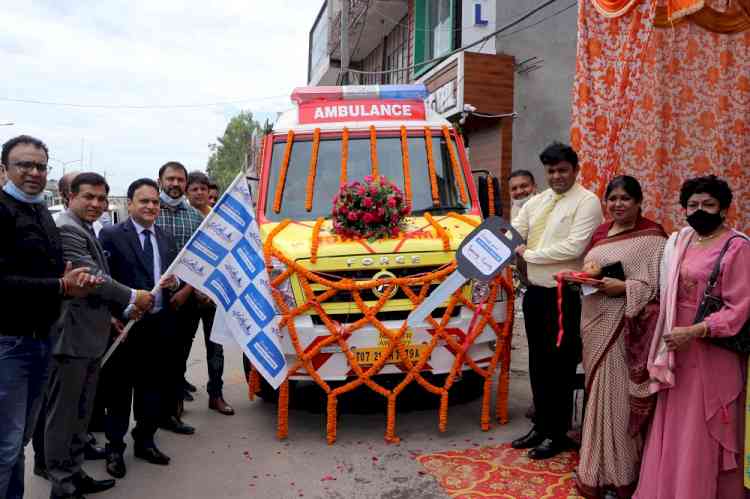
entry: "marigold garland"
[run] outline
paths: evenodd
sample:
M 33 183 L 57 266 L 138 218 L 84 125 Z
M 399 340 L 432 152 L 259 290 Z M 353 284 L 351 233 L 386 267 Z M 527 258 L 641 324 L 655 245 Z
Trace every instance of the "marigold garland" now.
M 317 168 L 318 154 L 320 142 L 320 128 L 315 128 L 313 135 L 312 147 L 306 189 L 306 195 L 305 208 L 309 213 L 312 209 L 314 194 L 314 190 Z
M 412 203 L 412 192 L 411 185 L 410 166 L 407 129 L 402 124 L 401 130 L 402 165 L 404 180 L 404 190 L 407 206 L 411 207 Z
M 316 222 L 313 228 L 312 234 L 311 247 L 311 256 L 310 260 L 313 265 L 317 263 L 318 252 L 320 239 L 320 231 L 325 219 L 324 217 L 319 217 Z
M 450 239 L 449 235 L 446 231 L 434 218 L 429 212 L 425 212 L 424 217 L 430 224 L 434 229 L 438 237 L 442 239 L 443 245 L 443 251 L 450 251 Z
M 493 176 L 488 176 L 487 180 L 488 196 L 488 211 L 490 216 L 495 216 L 495 205 L 494 198 L 495 200 Z
M 283 191 L 284 191 L 289 164 L 294 138 L 294 131 L 290 129 L 287 135 L 287 142 L 276 188 L 273 210 L 276 213 L 280 213 Z
M 386 304 L 393 289 L 398 287 L 415 305 L 425 299 L 432 283 L 443 279 L 456 269 L 455 261 L 433 272 L 411 277 L 358 281 L 347 279 L 333 280 L 313 272 L 287 257 L 273 245 L 273 241 L 289 224 L 290 220 L 285 220 L 271 230 L 264 244 L 264 259 L 268 265 L 274 257 L 289 268 L 273 280 L 271 290 L 282 316 L 282 326 L 288 329 L 289 338 L 297 354 L 297 360 L 290 368 L 289 376 L 301 373 L 310 376 L 327 395 L 326 426 L 327 443 L 332 444 L 336 441 L 337 400 L 339 396 L 364 385 L 388 400 L 388 407 L 385 439 L 389 442 L 398 442 L 399 438 L 395 433 L 397 398 L 410 383 L 416 382 L 427 391 L 440 397 L 439 428 L 444 432 L 447 427 L 449 392 L 464 364 L 485 378 L 480 422 L 483 430 L 489 429 L 489 412 L 492 379 L 502 361 L 497 394 L 497 418 L 502 423 L 507 421 L 507 406 L 510 335 L 512 328 L 512 289 L 507 276 L 496 278 L 491 285 L 487 302 L 493 304 L 501 287 L 508 296 L 505 322 L 498 324 L 492 316 L 493 306 L 478 306 L 466 298 L 459 290 L 451 298 L 442 319 L 428 317 L 427 322 L 435 332 L 417 361 L 413 361 L 407 356 L 406 345 L 402 341 L 407 329 L 406 323 L 397 331 L 391 331 L 376 317 Z M 472 358 L 465 355 L 470 343 L 461 344 L 445 330 L 456 306 L 462 306 L 475 313 L 475 328 L 469 330 L 480 332 L 489 327 L 497 336 L 497 346 L 488 366 L 481 369 Z M 333 389 L 318 374 L 312 362 L 322 349 L 337 343 L 346 357 L 355 377 L 342 386 Z M 357 330 L 368 325 L 375 327 L 388 342 L 379 360 L 372 365 L 360 366 L 347 341 Z M 307 351 L 301 345 L 293 318 L 314 309 L 331 334 Z M 437 344 L 443 344 L 457 355 L 443 386 L 437 386 L 426 380 L 421 373 Z M 335 322 L 325 313 L 322 304 L 340 292 L 349 292 L 364 317 L 345 327 Z M 407 375 L 393 390 L 386 389 L 372 379 L 384 366 L 394 350 L 399 352 Z M 292 309 L 287 304 L 277 287 L 295 275 L 303 290 L 306 302 Z M 280 387 L 277 432 L 280 439 L 288 436 L 289 379 Z M 387 286 L 383 295 L 373 306 L 367 306 L 360 293 L 381 285 Z M 311 282 L 329 289 L 317 296 L 312 289 Z M 477 222 L 467 218 L 467 222 L 474 226 Z M 466 218 L 456 214 L 457 219 Z
M 446 143 L 453 172 L 459 187 L 460 197 L 462 204 L 467 204 L 468 200 L 467 192 L 461 168 L 457 160 L 456 152 L 453 146 L 453 144 L 448 126 L 443 126 L 442 130 Z
M 379 174 L 378 164 L 377 147 L 377 134 L 374 125 L 369 126 L 370 134 L 370 144 L 371 166 L 371 175 L 377 178 Z
M 252 365 L 248 377 L 248 396 L 249 400 L 253 401 L 256 395 L 260 389 L 260 377 L 259 372 Z
M 426 150 L 428 170 L 430 179 L 431 193 L 434 206 L 440 206 L 440 200 L 434 161 L 431 130 L 427 125 L 424 129 L 424 134 Z
M 348 161 L 348 154 L 349 132 L 348 128 L 344 127 L 342 132 L 341 151 L 341 171 L 340 184 L 343 185 L 347 183 L 348 179 L 347 165 Z

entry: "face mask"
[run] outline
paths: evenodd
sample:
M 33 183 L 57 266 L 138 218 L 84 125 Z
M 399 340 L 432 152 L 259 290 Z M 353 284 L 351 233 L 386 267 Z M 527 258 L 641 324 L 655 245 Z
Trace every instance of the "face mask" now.
M 177 208 L 178 206 L 182 205 L 185 200 L 185 196 L 184 195 L 176 199 L 170 197 L 166 192 L 162 191 L 160 194 L 160 198 L 161 202 L 173 208 Z
M 524 197 L 519 199 L 512 199 L 512 206 L 519 208 L 519 209 L 524 206 L 527 201 L 533 197 L 533 195 L 528 195 Z
M 703 210 L 697 210 L 687 217 L 688 224 L 700 235 L 706 235 L 713 232 L 722 224 L 724 219 L 720 213 L 709 213 Z
M 7 181 L 3 187 L 4 192 L 5 192 L 20 202 L 32 204 L 40 204 L 44 203 L 45 199 L 43 191 L 36 195 L 30 195 L 26 193 L 16 186 L 12 181 Z

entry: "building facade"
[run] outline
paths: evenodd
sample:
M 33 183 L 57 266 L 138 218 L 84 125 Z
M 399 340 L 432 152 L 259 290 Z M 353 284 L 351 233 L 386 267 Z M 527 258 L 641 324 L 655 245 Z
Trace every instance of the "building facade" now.
M 532 170 L 540 184 L 544 183 L 538 156 L 543 147 L 554 140 L 568 141 L 570 121 L 570 99 L 575 69 L 577 12 L 575 0 L 553 4 L 521 23 L 492 35 L 533 8 L 528 0 L 326 0 L 310 32 L 308 85 L 343 85 L 341 62 L 342 7 L 348 6 L 349 84 L 376 84 L 425 83 L 430 94 L 427 103 L 461 129 L 474 171 L 484 170 L 500 178 L 505 209 L 509 203 L 506 178 L 513 169 Z M 463 46 L 466 50 L 444 57 Z

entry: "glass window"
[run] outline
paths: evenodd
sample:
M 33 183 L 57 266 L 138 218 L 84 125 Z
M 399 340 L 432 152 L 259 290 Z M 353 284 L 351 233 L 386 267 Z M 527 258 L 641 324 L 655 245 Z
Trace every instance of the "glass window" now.
M 272 221 L 280 221 L 286 218 L 298 220 L 313 220 L 321 216 L 330 217 L 333 199 L 339 188 L 341 165 L 341 140 L 337 138 L 320 141 L 312 212 L 305 211 L 306 188 L 311 150 L 311 141 L 295 141 L 291 153 L 280 213 L 276 214 L 272 210 L 282 160 L 286 146 L 285 142 L 274 143 L 265 210 L 265 217 Z M 470 209 L 470 203 L 462 205 L 444 136 L 435 132 L 432 139 L 434 161 L 441 206 L 433 206 L 427 161 L 426 144 L 423 136 L 409 137 L 410 170 L 412 194 L 412 211 L 416 214 L 426 211 L 433 213 L 452 211 L 463 212 Z M 378 137 L 377 146 L 379 173 L 404 190 L 404 181 L 400 137 Z M 347 170 L 349 181 L 360 180 L 372 172 L 369 138 L 351 138 L 349 142 L 349 152 Z M 457 153 L 455 140 L 452 146 Z
M 449 52 L 454 49 L 454 17 L 455 0 L 417 0 L 415 6 L 415 60 L 416 64 L 436 58 Z M 418 75 L 428 70 L 432 65 L 417 66 L 415 73 Z

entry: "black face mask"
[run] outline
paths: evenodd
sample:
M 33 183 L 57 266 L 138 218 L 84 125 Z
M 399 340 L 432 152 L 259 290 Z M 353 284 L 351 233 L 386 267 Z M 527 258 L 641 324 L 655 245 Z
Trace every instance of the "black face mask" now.
M 703 210 L 697 210 L 687 217 L 688 224 L 700 235 L 706 235 L 713 232 L 723 223 L 724 219 L 720 213 L 710 213 Z

